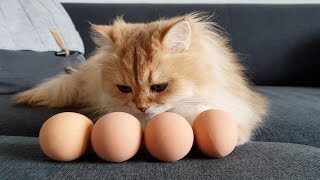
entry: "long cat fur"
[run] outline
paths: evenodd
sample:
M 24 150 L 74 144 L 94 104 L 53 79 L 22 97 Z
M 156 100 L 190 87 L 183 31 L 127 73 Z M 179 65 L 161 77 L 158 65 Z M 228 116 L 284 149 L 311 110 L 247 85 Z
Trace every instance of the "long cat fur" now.
M 192 124 L 196 116 L 201 112 L 208 109 L 217 108 L 229 112 L 237 121 L 240 133 L 238 144 L 242 144 L 249 141 L 252 134 L 261 122 L 267 108 L 267 103 L 264 97 L 250 88 L 249 83 L 243 72 L 243 68 L 237 61 L 237 56 L 232 52 L 225 37 L 215 28 L 215 24 L 207 20 L 207 18 L 198 14 L 188 14 L 183 16 L 146 23 L 128 23 L 120 18 L 116 19 L 112 25 L 92 25 L 93 33 L 93 38 L 97 44 L 97 48 L 90 58 L 71 74 L 61 74 L 31 89 L 15 95 L 14 102 L 18 104 L 25 104 L 33 106 L 62 107 L 78 107 L 95 119 L 108 112 L 121 111 L 130 113 L 140 119 L 143 124 L 150 118 L 157 114 L 167 111 L 175 112 L 183 116 Z M 150 86 L 160 83 L 168 83 L 167 88 L 162 92 L 150 92 Z M 131 93 L 121 93 L 116 85 L 125 85 L 133 88 Z M 145 112 L 141 112 L 137 107 L 146 107 Z

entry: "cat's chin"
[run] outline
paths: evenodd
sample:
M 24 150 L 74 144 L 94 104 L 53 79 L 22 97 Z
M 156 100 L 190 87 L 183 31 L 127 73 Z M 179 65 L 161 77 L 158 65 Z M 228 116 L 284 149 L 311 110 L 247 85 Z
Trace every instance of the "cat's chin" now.
M 173 108 L 171 105 L 163 105 L 159 107 L 151 107 L 147 109 L 144 113 L 147 114 L 156 114 L 154 115 L 160 114 L 162 113 L 171 111 Z
M 165 109 L 154 111 L 147 110 L 146 112 L 136 111 L 136 117 L 140 118 L 142 120 L 147 122 L 148 121 L 157 115 L 165 112 L 169 112 L 174 108 L 168 108 L 166 109 Z

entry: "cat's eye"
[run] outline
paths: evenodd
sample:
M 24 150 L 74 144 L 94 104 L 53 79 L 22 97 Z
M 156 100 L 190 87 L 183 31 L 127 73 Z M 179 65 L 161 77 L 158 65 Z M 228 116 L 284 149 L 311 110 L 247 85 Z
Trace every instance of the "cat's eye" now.
M 131 93 L 132 92 L 132 88 L 130 86 L 122 85 L 117 85 L 117 86 L 119 90 L 120 91 L 124 93 Z
M 156 92 L 162 92 L 163 91 L 167 88 L 168 84 L 169 83 L 163 83 L 159 84 L 156 84 L 151 86 L 151 91 Z

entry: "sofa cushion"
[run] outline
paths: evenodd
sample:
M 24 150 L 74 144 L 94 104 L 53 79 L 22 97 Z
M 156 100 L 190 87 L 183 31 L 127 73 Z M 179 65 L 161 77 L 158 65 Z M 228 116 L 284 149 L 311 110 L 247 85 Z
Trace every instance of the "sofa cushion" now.
M 106 179 L 316 179 L 320 177 L 320 149 L 315 147 L 287 143 L 257 142 L 253 142 L 236 148 L 235 151 L 225 158 L 219 159 L 212 159 L 204 156 L 195 149 L 182 160 L 172 163 L 161 163 L 152 158 L 148 153 L 142 150 L 132 159 L 123 163 L 110 163 L 102 161 L 91 151 L 82 158 L 73 162 L 64 163 L 56 162 L 47 159 L 41 151 L 38 144 L 38 138 L 13 136 L 0 136 L 0 179 Z
M 61 112 L 69 110 L 64 109 L 51 109 L 44 107 L 35 108 L 12 106 L 12 95 L 0 95 L 0 135 L 9 135 L 32 136 L 38 136 L 40 128 L 46 119 L 55 114 Z
M 286 87 L 256 87 L 257 90 L 266 95 L 270 103 L 269 111 L 263 125 L 258 130 L 254 139 L 260 141 L 286 142 L 310 145 L 320 147 L 320 88 Z
M 70 66 L 76 66 L 80 63 L 84 61 L 83 55 L 77 52 L 75 52 L 68 57 L 62 56 L 56 56 L 54 52 L 44 52 L 26 51 L 22 51 L 0 50 L 0 94 L 10 94 L 24 90 L 32 87 L 48 78 L 56 75 L 59 73 L 64 72 L 65 67 Z

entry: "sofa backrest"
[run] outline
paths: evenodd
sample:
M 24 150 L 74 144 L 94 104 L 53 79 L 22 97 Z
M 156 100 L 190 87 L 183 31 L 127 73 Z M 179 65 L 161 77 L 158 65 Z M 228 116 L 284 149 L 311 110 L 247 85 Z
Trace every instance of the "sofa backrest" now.
M 155 5 L 149 4 L 69 4 L 67 2 L 64 6 L 74 22 L 84 41 L 87 55 L 93 51 L 94 45 L 88 34 L 89 22 L 100 24 L 110 24 L 115 17 L 123 15 L 124 20 L 131 22 L 146 22 L 158 19 L 161 17 L 170 17 L 184 14 L 196 11 L 205 11 L 215 16 L 214 20 L 228 33 L 231 40 L 231 44 L 235 51 L 239 55 L 241 63 L 243 63 L 247 69 L 246 73 L 253 82 L 258 85 L 310 86 L 320 86 L 319 70 L 320 62 L 319 54 L 320 50 L 320 5 L 248 5 L 226 4 L 201 4 L 196 5 L 192 4 L 159 4 Z

